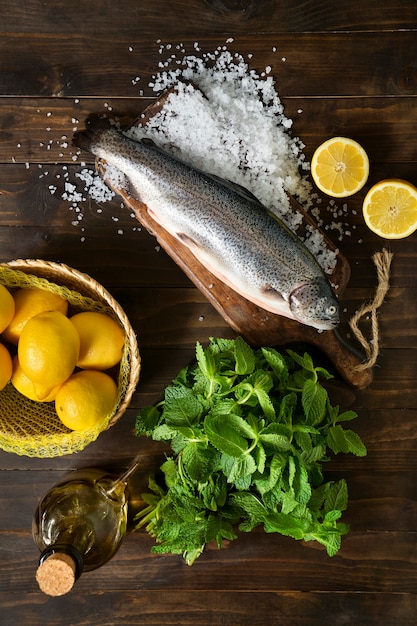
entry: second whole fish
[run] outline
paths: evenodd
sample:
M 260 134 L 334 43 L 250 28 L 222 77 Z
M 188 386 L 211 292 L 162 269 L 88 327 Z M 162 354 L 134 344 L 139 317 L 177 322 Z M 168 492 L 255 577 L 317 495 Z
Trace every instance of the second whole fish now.
M 273 215 L 253 196 L 243 188 L 196 169 L 162 150 L 147 140 L 135 141 L 114 127 L 109 121 L 96 119 L 88 122 L 86 130 L 75 133 L 74 144 L 96 156 L 123 173 L 130 195 L 145 204 L 151 217 L 168 232 L 189 248 L 198 260 L 214 275 L 242 296 L 266 310 L 321 330 L 333 329 L 339 323 L 339 303 L 320 265 L 302 241 L 283 222 Z

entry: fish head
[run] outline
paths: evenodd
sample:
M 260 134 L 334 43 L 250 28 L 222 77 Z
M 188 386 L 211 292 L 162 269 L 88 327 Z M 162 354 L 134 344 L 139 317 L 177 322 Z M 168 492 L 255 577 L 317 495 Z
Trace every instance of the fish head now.
M 340 319 L 340 310 L 338 301 L 332 291 L 325 278 L 306 283 L 299 286 L 292 291 L 289 298 L 289 303 L 290 309 L 295 319 L 304 324 L 311 326 L 320 330 L 330 330 L 336 327 Z

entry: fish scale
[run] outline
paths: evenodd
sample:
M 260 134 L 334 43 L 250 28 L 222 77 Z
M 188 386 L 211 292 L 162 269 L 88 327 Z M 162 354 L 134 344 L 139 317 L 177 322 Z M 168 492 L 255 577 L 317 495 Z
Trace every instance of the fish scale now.
M 146 205 L 149 213 L 156 222 L 185 245 L 207 269 L 242 296 L 269 312 L 281 315 L 321 330 L 333 329 L 339 322 L 339 304 L 319 264 L 304 244 L 283 222 L 273 215 L 247 190 L 194 168 L 162 150 L 147 140 L 135 141 L 117 130 L 108 120 L 89 120 L 86 130 L 75 133 L 73 144 L 104 160 L 124 175 L 129 193 Z

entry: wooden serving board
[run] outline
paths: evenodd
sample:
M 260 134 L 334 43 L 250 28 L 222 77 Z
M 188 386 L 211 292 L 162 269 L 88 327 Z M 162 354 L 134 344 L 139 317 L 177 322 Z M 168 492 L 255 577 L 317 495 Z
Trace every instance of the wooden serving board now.
M 145 204 L 130 196 L 126 190 L 116 188 L 106 181 L 134 212 L 138 220 L 157 240 L 159 244 L 178 265 L 196 286 L 207 298 L 227 323 L 253 346 L 286 346 L 296 343 L 306 343 L 317 347 L 328 357 L 341 377 L 352 386 L 361 389 L 367 387 L 372 380 L 372 369 L 356 370 L 357 366 L 363 361 L 362 355 L 342 340 L 336 331 L 320 331 L 295 321 L 266 311 L 241 296 L 218 279 L 201 264 L 187 247 L 181 243 L 151 218 Z M 339 298 L 347 285 L 350 277 L 350 267 L 346 258 L 338 251 L 336 267 L 329 279 Z M 167 92 L 144 112 L 134 125 L 144 126 L 151 117 L 161 110 L 170 92 Z M 290 198 L 291 205 L 303 213 L 306 223 L 318 228 L 314 221 L 293 198 Z M 97 168 L 105 178 L 105 170 L 102 162 L 98 161 Z M 336 250 L 336 246 L 322 233 L 327 244 L 331 249 Z

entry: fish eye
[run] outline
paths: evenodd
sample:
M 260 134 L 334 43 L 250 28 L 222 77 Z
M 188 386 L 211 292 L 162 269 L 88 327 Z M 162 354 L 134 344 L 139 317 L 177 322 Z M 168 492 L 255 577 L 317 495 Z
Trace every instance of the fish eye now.
M 329 305 L 327 308 L 327 314 L 330 316 L 334 316 L 337 312 L 337 307 L 334 305 Z

